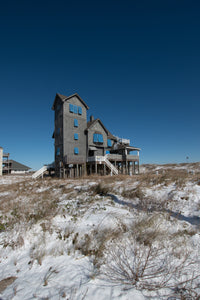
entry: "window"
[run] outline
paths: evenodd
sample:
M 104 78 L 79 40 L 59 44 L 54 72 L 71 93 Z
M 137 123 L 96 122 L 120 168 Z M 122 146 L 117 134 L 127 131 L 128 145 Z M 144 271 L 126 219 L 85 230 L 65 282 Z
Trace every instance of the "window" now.
M 76 119 L 74 119 L 74 127 L 78 127 L 78 120 Z
M 56 110 L 59 111 L 61 109 L 61 105 L 59 104 L 57 104 Z
M 81 115 L 82 115 L 82 107 L 78 107 L 78 114 Z
M 79 150 L 76 146 L 74 149 L 74 154 L 77 154 L 75 155 L 79 154 Z
M 78 133 L 74 133 L 74 140 L 78 140 Z
M 82 115 L 82 107 L 75 105 L 74 105 L 70 103 L 69 106 L 69 110 L 72 114 L 73 113 L 77 114 Z
M 74 105 L 73 104 L 69 104 L 69 111 L 73 113 L 74 111 Z
M 57 156 L 60 155 L 60 148 L 58 147 L 56 151 L 56 154 Z
M 109 138 L 107 141 L 107 145 L 108 147 L 112 147 L 112 142 Z
M 103 143 L 103 135 L 102 134 L 98 134 L 98 141 L 99 143 Z
M 94 143 L 98 142 L 98 134 L 93 134 L 93 141 Z
M 57 128 L 56 133 L 56 135 L 60 135 L 60 128 Z
M 77 114 L 78 112 L 78 108 L 75 104 L 74 106 L 74 113 Z
M 103 135 L 101 134 L 96 133 L 94 134 L 93 135 L 93 142 L 96 143 L 103 143 Z

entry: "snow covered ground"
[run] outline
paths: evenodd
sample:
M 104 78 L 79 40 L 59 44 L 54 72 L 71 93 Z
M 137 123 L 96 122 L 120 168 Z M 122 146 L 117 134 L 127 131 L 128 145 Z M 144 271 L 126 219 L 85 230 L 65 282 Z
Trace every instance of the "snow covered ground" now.
M 85 299 L 89 300 L 94 299 L 102 300 L 113 299 L 125 300 L 130 299 L 199 299 L 200 289 L 200 163 L 192 164 L 160 166 L 152 165 L 144 166 L 142 175 L 132 176 L 95 177 L 73 180 L 65 180 L 48 178 L 32 180 L 30 176 L 2 176 L 0 180 L 0 299 Z

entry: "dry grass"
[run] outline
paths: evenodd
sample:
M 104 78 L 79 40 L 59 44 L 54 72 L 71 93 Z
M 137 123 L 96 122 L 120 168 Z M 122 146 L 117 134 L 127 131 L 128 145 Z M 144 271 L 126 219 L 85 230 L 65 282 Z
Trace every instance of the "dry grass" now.
M 79 251 L 85 256 L 91 256 L 98 275 L 102 266 L 108 257 L 109 259 L 108 269 L 104 272 L 109 279 L 113 279 L 118 283 L 127 283 L 135 286 L 139 289 L 156 289 L 168 285 L 171 276 L 179 276 L 183 270 L 184 261 L 183 256 L 184 241 L 197 233 L 194 229 L 185 228 L 169 235 L 166 225 L 166 231 L 161 230 L 160 221 L 170 222 L 167 218 L 167 214 L 155 213 L 145 214 L 144 218 L 138 218 L 137 222 L 129 223 L 115 217 L 117 225 L 114 230 L 96 225 L 92 230 L 84 234 L 75 231 L 77 221 L 88 209 L 93 208 L 92 213 L 100 210 L 101 196 L 116 192 L 129 199 L 136 199 L 139 206 L 144 211 L 156 206 L 157 202 L 152 199 L 145 199 L 145 188 L 152 187 L 157 188 L 173 184 L 174 189 L 183 187 L 188 180 L 200 183 L 199 173 L 192 174 L 182 169 L 178 170 L 169 165 L 167 169 L 156 174 L 152 172 L 153 168 L 146 174 L 142 174 L 130 177 L 125 175 L 113 176 L 91 176 L 84 179 L 54 179 L 48 178 L 41 180 L 29 180 L 13 184 L 0 186 L 0 207 L 2 214 L 0 218 L 0 231 L 8 230 L 17 224 L 22 223 L 24 228 L 39 222 L 42 229 L 42 236 L 32 247 L 30 253 L 30 264 L 36 261 L 41 265 L 45 255 L 49 254 L 46 245 L 52 232 L 56 230 L 58 243 L 61 248 L 55 249 L 57 255 L 61 255 L 63 250 L 62 245 L 69 251 Z M 64 229 L 52 228 L 52 218 L 58 214 L 71 216 L 70 225 Z M 185 289 L 188 293 L 190 280 L 173 287 L 178 295 Z M 13 248 L 24 244 L 23 235 L 19 234 L 16 240 L 7 245 Z M 44 285 L 48 285 L 48 281 L 55 272 L 50 268 L 44 279 Z M 170 254 L 176 261 L 180 260 L 179 269 L 175 270 L 170 261 Z M 174 243 L 175 249 L 171 249 L 169 255 L 165 256 L 166 247 L 167 243 Z M 65 200 L 74 199 L 61 206 L 59 202 L 63 199 Z M 152 275 L 155 279 L 152 285 L 148 284 Z M 94 185 L 88 185 L 92 181 L 97 183 Z M 163 258 L 171 264 L 167 266 Z M 191 293 L 196 293 L 191 285 Z M 159 269 L 158 265 L 165 266 Z M 153 274 L 148 272 L 153 269 Z M 157 282 L 157 278 L 163 279 Z M 155 248 L 155 244 L 160 246 Z M 186 200 L 187 196 L 182 200 Z M 163 202 L 159 204 L 163 206 Z M 112 262 L 118 265 L 113 265 Z
M 144 194 L 142 190 L 140 185 L 139 185 L 135 188 L 130 190 L 126 190 L 124 189 L 121 195 L 125 198 L 133 199 L 136 198 L 142 199 L 144 198 Z
M 88 233 L 81 236 L 80 237 L 78 233 L 75 233 L 72 242 L 74 246 L 74 250 L 78 250 L 79 251 L 85 256 L 91 256 L 93 257 L 93 261 L 94 267 L 98 269 L 102 263 L 103 262 L 104 254 L 105 249 L 108 242 L 113 241 L 117 238 L 122 234 L 122 232 L 121 228 L 115 228 L 117 229 L 113 230 L 110 228 L 105 228 L 103 229 L 97 226 L 95 229 Z
M 31 225 L 41 220 L 51 218 L 57 214 L 59 210 L 58 204 L 60 194 L 63 194 L 63 190 L 59 188 L 60 182 L 49 179 L 46 180 L 34 181 L 30 180 L 14 184 L 4 185 L 0 186 L 1 190 L 2 196 L 0 194 L 0 206 L 1 214 L 0 230 L 5 230 L 8 228 L 12 228 L 15 224 L 24 222 L 24 225 Z
M 170 296 L 176 294 L 177 299 L 197 299 L 199 283 L 200 274 L 198 270 L 199 261 L 191 257 L 189 252 L 186 251 L 185 244 L 185 239 L 195 234 L 193 230 L 178 230 L 176 234 L 170 235 L 166 229 L 164 232 L 160 229 L 160 214 L 156 214 L 133 223 L 129 226 L 125 226 L 124 232 L 122 231 L 113 239 L 108 240 L 103 252 L 104 262 L 100 269 L 101 274 L 105 280 L 117 284 L 122 284 L 134 286 L 138 290 L 157 291 L 157 296 L 162 289 L 162 295 Z M 190 269 L 195 267 L 193 273 Z M 186 297 L 179 298 L 181 294 Z M 187 298 L 189 294 L 192 298 Z
M 110 176 L 91 176 L 84 179 L 56 179 L 46 178 L 42 180 L 38 180 L 34 181 L 30 179 L 17 183 L 6 185 L 0 185 L 0 208 L 1 212 L 0 219 L 0 231 L 4 231 L 8 228 L 12 227 L 17 223 L 24 222 L 24 224 L 32 225 L 39 221 L 51 219 L 53 217 L 59 212 L 59 200 L 63 195 L 67 195 L 68 199 L 74 199 L 87 191 L 81 190 L 75 190 L 74 187 L 78 184 L 82 185 L 87 185 L 88 181 L 94 180 L 98 184 L 91 186 L 88 185 L 88 190 L 89 196 L 85 204 L 80 199 L 77 207 L 82 208 L 86 205 L 88 205 L 95 201 L 95 195 L 105 196 L 106 194 L 118 191 L 115 186 L 120 186 L 120 187 L 133 185 L 135 187 L 128 190 L 123 188 L 120 192 L 122 196 L 130 199 L 139 198 L 139 205 L 145 209 L 151 209 L 153 199 L 146 199 L 144 193 L 144 189 L 150 187 L 159 185 L 164 186 L 175 184 L 177 188 L 182 188 L 188 180 L 196 182 L 199 184 L 200 180 L 199 173 L 192 174 L 187 172 L 185 169 L 176 169 L 173 165 L 169 165 L 163 170 L 159 170 L 159 175 L 152 171 L 155 166 L 149 166 L 149 172 L 144 174 L 136 175 L 131 177 L 126 175 Z M 67 214 L 75 215 L 75 208 L 66 206 L 66 211 Z M 155 202 L 154 206 L 158 204 Z
M 191 267 L 198 262 L 191 260 L 189 254 L 182 252 L 182 256 L 178 260 L 175 256 L 174 258 L 172 249 L 165 249 L 164 245 L 148 244 L 138 244 L 134 237 L 135 236 L 130 236 L 128 240 L 122 241 L 118 241 L 106 248 L 106 264 L 101 268 L 102 274 L 106 280 L 118 284 L 122 284 L 134 286 L 134 287 L 139 290 L 157 291 L 167 289 L 165 294 L 169 295 L 169 289 L 173 294 L 175 290 L 180 295 L 181 290 L 186 295 L 192 292 L 195 295 L 198 291 L 198 282 L 200 275 L 198 271 L 192 273 L 188 269 L 189 265 Z M 192 298 L 180 298 L 183 299 L 194 299 Z
M 105 185 L 105 184 L 101 182 L 101 183 L 96 184 L 98 185 L 92 186 L 90 187 L 90 191 L 92 191 L 93 195 L 98 195 L 96 194 L 103 196 L 107 195 L 110 191 L 111 193 L 111 188 L 107 185 Z

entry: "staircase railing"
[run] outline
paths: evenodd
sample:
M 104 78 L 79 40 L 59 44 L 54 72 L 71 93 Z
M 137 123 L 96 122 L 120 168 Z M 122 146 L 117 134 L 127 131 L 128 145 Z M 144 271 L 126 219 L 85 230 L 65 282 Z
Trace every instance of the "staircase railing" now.
M 93 161 L 97 161 L 101 163 L 101 162 L 105 162 L 105 163 L 110 170 L 111 170 L 111 174 L 119 175 L 118 174 L 118 169 L 108 160 L 107 156 L 92 156 L 94 157 L 89 157 L 88 159 L 89 163 L 91 160 L 91 162 Z
M 35 179 L 41 176 L 43 176 L 44 173 L 48 170 L 48 166 L 44 166 L 41 168 L 32 175 L 32 178 Z
M 111 170 L 112 173 L 116 175 L 118 175 L 118 171 L 116 167 L 105 157 L 107 156 L 104 156 L 104 160 L 106 164 Z

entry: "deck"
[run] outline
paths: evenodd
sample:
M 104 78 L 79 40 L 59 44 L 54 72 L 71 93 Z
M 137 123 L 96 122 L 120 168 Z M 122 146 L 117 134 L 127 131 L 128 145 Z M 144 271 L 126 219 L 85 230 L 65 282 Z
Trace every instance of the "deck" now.
M 137 161 L 138 163 L 139 159 L 139 156 L 137 155 L 127 155 L 111 154 L 107 154 L 105 157 L 110 161 L 114 161 L 118 162 L 125 161 Z M 88 162 L 103 162 L 103 157 L 105 156 L 91 156 L 93 157 L 88 157 Z

